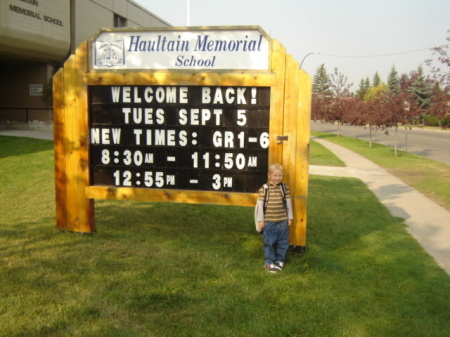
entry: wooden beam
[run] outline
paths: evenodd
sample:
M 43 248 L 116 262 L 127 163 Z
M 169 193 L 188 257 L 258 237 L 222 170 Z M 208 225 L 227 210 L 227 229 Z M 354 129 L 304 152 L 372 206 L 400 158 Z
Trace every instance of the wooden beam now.
M 185 190 L 152 189 L 138 188 L 131 188 L 108 186 L 88 186 L 85 190 L 86 197 L 92 199 L 103 199 L 126 200 L 144 201 L 165 202 L 190 203 L 199 203 L 210 204 L 227 205 L 254 206 L 258 196 L 254 193 L 238 193 L 212 192 Z
M 276 78 L 275 74 L 262 72 L 248 73 L 187 73 L 179 72 L 175 73 L 161 72 L 129 72 L 125 73 L 111 72 L 93 72 L 84 74 L 83 80 L 86 85 L 191 85 L 214 86 L 254 86 L 271 87 L 276 85 Z

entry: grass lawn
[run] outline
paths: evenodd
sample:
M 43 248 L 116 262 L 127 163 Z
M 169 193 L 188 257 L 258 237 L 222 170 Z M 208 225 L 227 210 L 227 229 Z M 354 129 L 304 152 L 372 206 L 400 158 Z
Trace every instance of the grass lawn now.
M 410 153 L 398 150 L 397 158 L 394 154 L 394 149 L 390 147 L 375 143 L 370 148 L 367 141 L 349 137 L 337 136 L 333 134 L 312 132 L 314 136 L 330 141 L 343 146 L 365 157 L 388 171 L 425 195 L 429 198 L 448 210 L 450 210 L 450 166 L 445 164 Z M 311 163 L 317 160 L 311 155 Z M 330 164 L 334 167 L 339 165 Z
M 312 140 L 310 142 L 310 151 L 309 164 L 311 165 L 332 166 L 341 167 L 345 167 L 345 163 L 337 157 L 330 151 L 326 148 L 320 144 Z
M 308 252 L 301 257 L 289 255 L 285 271 L 274 275 L 264 271 L 260 237 L 254 230 L 252 209 L 248 207 L 111 201 L 96 201 L 96 235 L 81 235 L 62 232 L 55 228 L 53 157 L 53 141 L 0 136 L 0 262 L 0 336 L 268 336 L 353 336 L 419 336 L 448 337 L 450 333 L 450 279 L 406 232 L 402 220 L 391 216 L 362 182 L 357 179 L 311 176 L 309 192 L 308 225 Z

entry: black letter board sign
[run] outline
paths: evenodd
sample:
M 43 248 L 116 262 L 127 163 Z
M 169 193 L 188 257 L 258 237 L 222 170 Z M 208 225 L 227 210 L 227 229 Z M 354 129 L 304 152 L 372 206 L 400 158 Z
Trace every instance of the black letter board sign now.
M 90 85 L 88 89 L 91 185 L 106 185 L 120 187 L 151 188 L 186 190 L 244 192 L 255 193 L 266 180 L 268 157 L 270 106 L 270 87 L 196 86 Z

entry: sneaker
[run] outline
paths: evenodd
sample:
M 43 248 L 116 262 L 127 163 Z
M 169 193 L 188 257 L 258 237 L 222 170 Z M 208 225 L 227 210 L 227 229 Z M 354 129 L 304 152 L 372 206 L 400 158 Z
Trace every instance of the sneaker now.
M 281 269 L 277 266 L 274 264 L 267 264 L 269 265 L 265 265 L 266 270 L 267 270 L 271 273 L 275 273 L 279 271 L 281 271 Z
M 275 262 L 275 265 L 280 268 L 281 271 L 284 267 L 284 262 L 280 261 L 276 261 L 278 262 Z

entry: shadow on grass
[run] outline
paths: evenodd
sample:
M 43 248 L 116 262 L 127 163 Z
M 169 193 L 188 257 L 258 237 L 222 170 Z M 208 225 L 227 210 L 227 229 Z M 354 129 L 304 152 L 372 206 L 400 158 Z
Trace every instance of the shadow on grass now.
M 48 140 L 34 139 L 22 137 L 8 136 L 0 136 L 0 158 L 4 158 L 14 156 L 20 156 L 40 152 L 49 150 L 53 150 L 54 146 L 53 141 Z
M 96 211 L 97 235 L 107 232 L 109 236 L 128 232 L 133 233 L 138 232 L 150 235 L 157 234 L 168 239 L 180 241 L 179 243 L 196 242 L 207 245 L 222 241 L 227 241 L 230 235 L 254 234 L 253 211 L 250 207 L 193 204 L 147 202 L 120 201 L 103 200 L 96 202 Z

